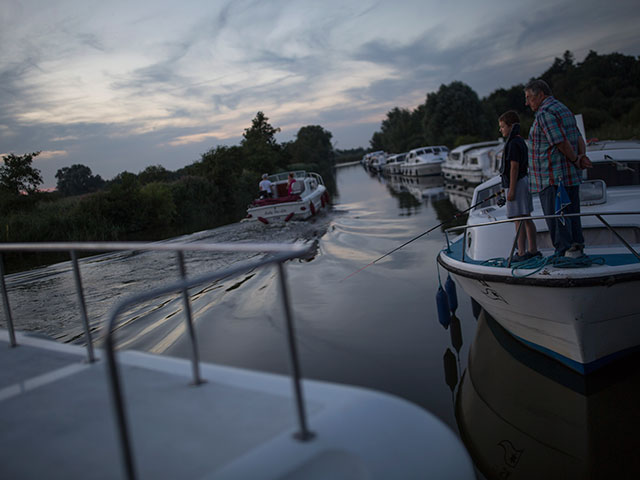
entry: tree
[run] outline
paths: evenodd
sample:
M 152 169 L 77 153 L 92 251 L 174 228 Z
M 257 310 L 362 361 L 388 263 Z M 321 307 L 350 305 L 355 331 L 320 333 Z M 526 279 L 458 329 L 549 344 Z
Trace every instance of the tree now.
M 4 190 L 12 194 L 18 195 L 21 193 L 33 194 L 43 182 L 40 171 L 32 166 L 33 159 L 42 152 L 39 151 L 19 156 L 11 153 L 2 157 L 5 165 L 0 166 L 0 189 Z
M 446 86 L 442 84 L 437 93 L 429 93 L 427 96 L 424 123 L 424 128 L 427 141 L 431 145 L 444 144 L 450 146 L 455 146 L 456 138 L 464 136 L 469 137 L 486 138 L 490 130 L 482 105 L 476 93 L 467 85 L 459 81 L 455 81 Z
M 241 143 L 244 154 L 244 158 L 248 168 L 256 172 L 266 172 L 273 171 L 280 162 L 280 148 L 275 139 L 275 134 L 279 132 L 281 128 L 275 128 L 268 123 L 268 119 L 263 112 L 258 111 L 254 120 L 253 118 L 251 128 L 245 129 Z
M 290 148 L 292 155 L 291 163 L 311 163 L 325 167 L 332 167 L 334 164 L 334 153 L 333 146 L 331 142 L 332 134 L 319 125 L 311 125 L 300 128 L 293 143 Z
M 218 197 L 217 203 L 221 211 L 227 212 L 231 218 L 236 218 L 245 211 L 246 205 L 254 198 L 253 194 L 257 192 L 257 183 L 260 176 L 248 174 L 255 186 L 249 190 L 245 183 L 242 166 L 244 159 L 242 147 L 234 146 L 230 147 L 220 146 L 202 155 L 202 160 L 199 164 L 199 172 L 217 188 Z
M 79 164 L 75 164 L 70 167 L 64 167 L 58 170 L 54 177 L 57 179 L 57 190 L 65 196 L 79 195 L 95 191 L 101 188 L 104 184 L 104 180 L 98 175 L 96 176 L 92 175 L 91 169 L 87 166 Z
M 150 183 L 157 182 L 169 182 L 172 178 L 172 173 L 161 165 L 156 165 L 154 166 L 148 166 L 142 171 L 138 174 L 138 178 L 139 182 L 143 185 Z

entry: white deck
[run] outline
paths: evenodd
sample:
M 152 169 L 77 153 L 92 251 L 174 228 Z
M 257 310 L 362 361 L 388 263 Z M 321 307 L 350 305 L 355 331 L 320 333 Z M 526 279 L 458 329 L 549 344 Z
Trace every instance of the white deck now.
M 215 478 L 350 479 L 363 478 L 475 478 L 471 462 L 459 439 L 441 422 L 432 415 L 409 402 L 384 394 L 362 389 L 307 380 L 303 382 L 310 430 L 317 435 L 312 441 L 301 442 L 293 438 L 297 425 L 290 379 L 282 376 L 207 364 L 201 364 L 201 375 L 207 382 L 198 386 L 189 385 L 191 372 L 189 361 L 133 352 L 121 352 L 118 356 L 138 478 L 170 479 Z M 86 352 L 83 348 L 17 334 L 18 347 L 10 348 L 7 331 L 0 330 L 0 424 L 1 478 L 14 479 L 125 478 L 104 360 L 86 364 Z

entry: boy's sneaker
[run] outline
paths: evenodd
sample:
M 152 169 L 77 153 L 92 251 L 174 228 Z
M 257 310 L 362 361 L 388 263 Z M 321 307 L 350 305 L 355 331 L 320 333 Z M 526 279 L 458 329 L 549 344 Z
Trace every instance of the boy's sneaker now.
M 512 257 L 512 263 L 517 262 L 522 262 L 528 259 L 527 255 L 526 253 L 522 255 L 514 254 Z
M 584 256 L 583 249 L 583 245 L 579 244 L 573 244 L 566 252 L 565 250 L 564 256 L 570 258 L 578 258 Z
M 537 252 L 528 252 L 524 254 L 525 259 L 528 259 L 536 257 L 542 257 L 542 255 L 540 251 L 535 251 Z

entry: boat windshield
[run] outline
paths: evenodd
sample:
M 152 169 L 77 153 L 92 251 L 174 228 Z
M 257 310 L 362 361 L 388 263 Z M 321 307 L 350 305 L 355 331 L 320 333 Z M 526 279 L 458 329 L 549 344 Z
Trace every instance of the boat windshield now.
M 501 183 L 498 183 L 478 191 L 475 201 L 476 203 L 475 209 L 479 209 L 497 205 L 499 196 L 495 195 L 502 189 Z
M 593 168 L 587 169 L 587 179 L 599 179 L 604 181 L 608 187 L 640 185 L 640 160 L 630 160 L 619 161 L 609 157 L 611 160 L 599 161 L 593 163 Z

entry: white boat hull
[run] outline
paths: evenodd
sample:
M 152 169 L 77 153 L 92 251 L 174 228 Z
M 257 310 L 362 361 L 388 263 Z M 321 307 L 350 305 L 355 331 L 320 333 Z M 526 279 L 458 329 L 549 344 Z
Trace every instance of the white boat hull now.
M 441 175 L 441 163 L 421 163 L 410 165 L 406 165 L 400 168 L 403 175 L 410 176 L 418 176 Z
M 325 186 L 321 183 L 320 178 L 317 174 L 311 174 L 307 177 L 305 172 L 299 172 L 298 181 L 304 185 L 304 192 L 298 195 L 284 196 L 279 198 L 263 200 L 257 200 L 247 208 L 247 220 L 259 220 L 264 223 L 268 223 L 276 221 L 303 220 L 308 219 L 322 209 L 328 206 L 329 202 L 328 192 Z M 280 187 L 285 187 L 286 181 L 279 180 Z M 286 195 L 286 188 L 283 194 Z
M 525 278 L 514 277 L 510 269 L 473 265 L 455 260 L 441 252 L 438 262 L 452 273 L 454 279 L 466 293 L 474 299 L 499 323 L 514 336 L 526 344 L 555 358 L 571 368 L 582 373 L 589 373 L 640 344 L 640 275 L 637 266 L 623 266 L 617 269 L 610 267 L 592 267 L 559 272 L 555 269 L 549 269 Z

